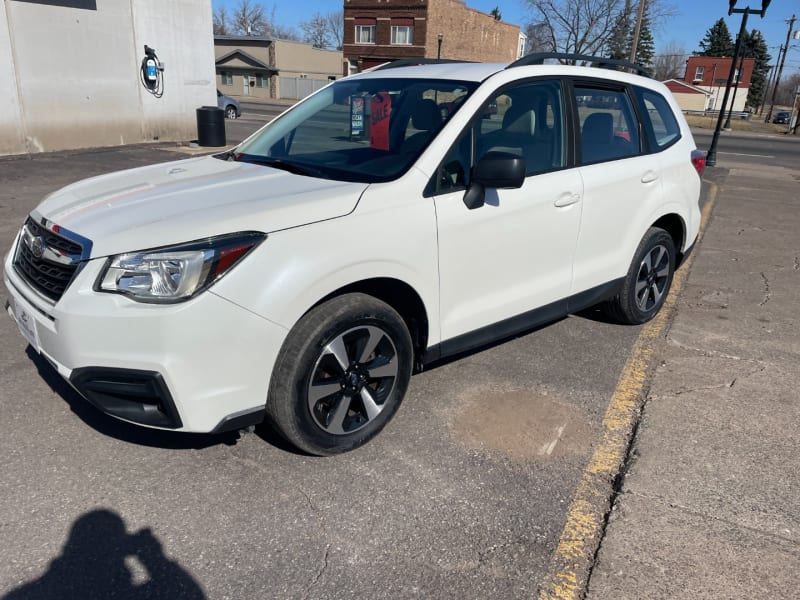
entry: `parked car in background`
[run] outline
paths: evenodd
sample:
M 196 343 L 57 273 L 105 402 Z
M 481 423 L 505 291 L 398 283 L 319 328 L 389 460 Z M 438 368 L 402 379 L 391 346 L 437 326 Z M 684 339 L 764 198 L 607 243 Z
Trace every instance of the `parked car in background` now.
M 781 111 L 777 112 L 772 121 L 775 124 L 789 124 L 791 115 L 788 111 Z
M 235 119 L 241 116 L 241 109 L 238 101 L 228 96 L 223 94 L 217 89 L 217 95 L 218 107 L 224 110 L 226 119 Z

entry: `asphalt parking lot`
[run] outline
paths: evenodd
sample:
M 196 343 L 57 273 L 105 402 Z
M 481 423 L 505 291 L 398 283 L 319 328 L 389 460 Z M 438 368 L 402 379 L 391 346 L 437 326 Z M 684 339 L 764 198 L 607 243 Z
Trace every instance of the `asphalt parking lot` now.
M 653 383 L 624 481 L 604 480 L 606 493 L 619 492 L 599 554 L 569 561 L 574 571 L 558 572 L 565 535 L 575 523 L 575 502 L 606 433 L 603 428 L 623 373 L 638 348 L 643 328 L 612 325 L 590 311 L 415 375 L 401 411 L 380 436 L 356 452 L 332 458 L 313 458 L 295 453 L 268 431 L 212 437 L 152 431 L 118 422 L 97 412 L 65 385 L 26 345 L 11 318 L 0 318 L 1 421 L 0 504 L 0 598 L 446 598 L 499 598 L 546 597 L 554 575 L 575 576 L 577 595 L 562 587 L 553 597 L 582 597 L 587 569 L 574 574 L 575 563 L 592 570 L 589 598 L 721 597 L 793 597 L 788 584 L 800 571 L 797 551 L 796 452 L 796 322 L 792 308 L 797 288 L 795 179 L 790 169 L 739 168 L 717 215 L 671 321 L 655 340 L 657 351 L 642 368 Z M 5 252 L 28 211 L 50 192 L 77 179 L 117 169 L 180 158 L 185 148 L 137 146 L 0 159 L 0 248 Z M 244 138 L 260 121 L 246 118 L 229 126 L 229 142 Z M 724 164 L 715 173 L 721 186 L 728 172 Z
M 639 329 L 608 324 L 590 314 L 572 318 L 414 376 L 407 400 L 389 427 L 368 446 L 343 456 L 323 460 L 295 454 L 268 432 L 217 437 L 155 432 L 117 422 L 87 405 L 27 346 L 10 317 L 0 319 L 3 424 L 0 508 L 4 559 L 0 565 L 0 593 L 62 576 L 68 597 L 81 597 L 84 590 L 127 589 L 129 571 L 136 585 L 147 582 L 149 598 L 176 598 L 193 590 L 207 598 L 517 598 L 534 595 L 560 536 L 569 502 L 597 436 L 606 406 Z M 0 245 L 6 250 L 27 213 L 50 191 L 80 178 L 115 169 L 181 157 L 174 152 L 143 146 L 0 160 L 0 178 L 7 190 L 0 208 Z

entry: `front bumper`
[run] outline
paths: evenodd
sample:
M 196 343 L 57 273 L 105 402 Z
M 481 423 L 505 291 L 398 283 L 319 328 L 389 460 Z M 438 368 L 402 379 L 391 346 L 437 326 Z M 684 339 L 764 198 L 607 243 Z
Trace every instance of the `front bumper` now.
M 12 267 L 13 250 L 5 259 L 4 282 L 10 296 L 9 312 L 32 347 L 49 361 L 64 379 L 93 404 L 105 412 L 127 421 L 152 427 L 192 432 L 215 432 L 253 424 L 263 418 L 271 370 L 287 333 L 286 329 L 236 305 L 209 290 L 184 303 L 164 305 L 138 303 L 120 295 L 95 292 L 92 287 L 104 263 L 101 259 L 91 260 L 77 275 L 59 301 L 54 303 L 33 291 Z

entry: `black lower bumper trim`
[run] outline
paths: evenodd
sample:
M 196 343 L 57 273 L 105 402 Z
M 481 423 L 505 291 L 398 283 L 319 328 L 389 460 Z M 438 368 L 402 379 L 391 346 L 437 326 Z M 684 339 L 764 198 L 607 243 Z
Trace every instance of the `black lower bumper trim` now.
M 242 429 L 260 424 L 264 421 L 266 414 L 265 408 L 262 408 L 254 410 L 227 416 L 215 427 L 211 433 L 215 434 Z
M 161 374 L 152 371 L 99 367 L 86 367 L 73 370 L 69 381 L 80 394 L 96 407 L 107 414 L 136 423 L 168 429 L 177 429 L 183 426 L 168 388 Z

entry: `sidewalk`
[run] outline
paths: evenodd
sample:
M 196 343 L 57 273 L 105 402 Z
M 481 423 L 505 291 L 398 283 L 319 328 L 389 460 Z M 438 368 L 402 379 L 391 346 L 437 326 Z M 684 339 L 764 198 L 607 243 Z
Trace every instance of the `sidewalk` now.
M 780 168 L 727 163 L 719 169 L 709 169 L 706 177 L 719 186 L 711 222 L 701 242 L 653 379 L 626 473 L 592 572 L 587 597 L 591 599 L 723 598 L 765 599 L 797 597 L 800 572 L 800 385 L 800 325 L 797 312 L 800 295 L 800 171 Z

